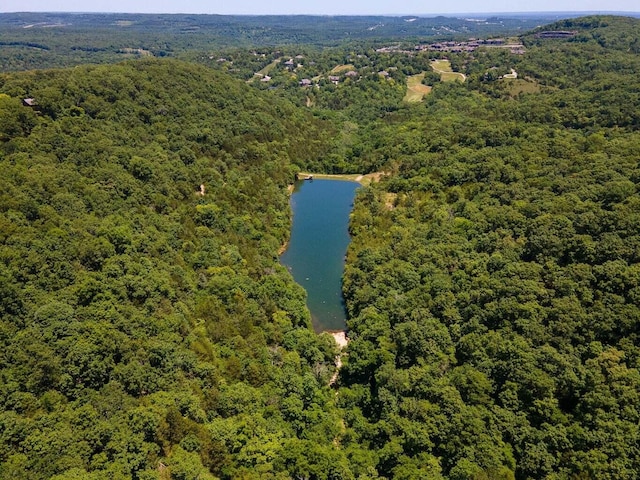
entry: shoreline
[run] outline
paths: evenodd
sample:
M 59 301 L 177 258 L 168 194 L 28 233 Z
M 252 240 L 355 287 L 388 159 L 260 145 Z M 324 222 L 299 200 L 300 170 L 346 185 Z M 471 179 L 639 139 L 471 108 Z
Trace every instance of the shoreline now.
M 388 175 L 388 172 L 377 172 L 366 174 L 321 174 L 310 172 L 300 172 L 295 176 L 299 181 L 303 181 L 307 177 L 311 176 L 315 180 L 332 180 L 349 181 L 359 183 L 362 185 L 366 186 L 379 181 L 384 176 Z
M 282 256 L 287 249 L 289 245 L 289 237 L 279 248 L 277 252 L 278 257 Z M 287 193 L 290 197 L 293 193 L 295 188 L 294 184 L 288 184 L 287 187 Z
M 303 182 L 305 178 L 310 177 L 320 180 L 338 180 L 355 182 L 366 186 L 373 182 L 379 181 L 381 177 L 389 174 L 385 172 L 376 172 L 368 174 L 342 174 L 338 175 L 328 174 L 320 174 L 308 172 L 297 172 L 296 179 Z M 342 365 L 341 357 L 349 342 L 346 330 L 326 330 L 325 332 L 332 336 L 338 347 L 340 353 L 336 356 L 335 363 L 337 369 L 331 381 L 333 383 L 337 377 L 337 372 Z M 287 239 L 279 248 L 277 252 L 279 258 L 288 250 L 290 239 Z M 290 197 L 295 189 L 295 184 L 287 184 L 287 193 Z
M 320 174 L 308 172 L 297 172 L 296 177 L 297 181 L 304 181 L 306 177 L 312 177 L 319 180 L 334 180 L 349 181 L 359 183 L 364 186 L 370 185 L 372 183 L 377 182 L 384 176 L 389 174 L 386 172 L 376 172 L 368 174 Z M 280 247 L 277 252 L 277 256 L 279 257 L 287 250 L 289 243 L 289 238 Z M 290 197 L 294 192 L 295 188 L 295 184 L 287 184 L 287 193 Z
M 286 240 L 280 247 L 277 252 L 277 256 L 279 257 L 283 255 L 281 254 L 284 254 L 288 248 L 289 244 L 289 240 Z
M 337 331 L 327 331 L 334 339 L 340 350 L 342 350 L 348 345 L 349 341 L 349 340 L 346 335 L 347 331 L 345 330 L 339 330 Z

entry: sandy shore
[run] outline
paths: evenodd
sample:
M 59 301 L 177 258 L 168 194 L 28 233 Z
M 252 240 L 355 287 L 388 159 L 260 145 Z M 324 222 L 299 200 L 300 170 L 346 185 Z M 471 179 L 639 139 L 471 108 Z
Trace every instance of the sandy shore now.
M 336 370 L 329 382 L 330 386 L 334 384 L 337 380 L 342 363 L 342 355 L 344 355 L 343 351 L 348 344 L 349 341 L 346 335 L 346 331 L 338 331 L 334 332 L 329 332 L 332 336 L 336 342 L 341 352 L 335 357 Z
M 346 331 L 337 331 L 335 332 L 331 332 L 331 334 L 336 342 L 340 348 L 341 349 L 342 349 L 348 345 L 348 340 L 346 336 Z
M 278 250 L 277 255 L 280 256 L 287 250 L 289 243 L 289 241 L 286 241 Z

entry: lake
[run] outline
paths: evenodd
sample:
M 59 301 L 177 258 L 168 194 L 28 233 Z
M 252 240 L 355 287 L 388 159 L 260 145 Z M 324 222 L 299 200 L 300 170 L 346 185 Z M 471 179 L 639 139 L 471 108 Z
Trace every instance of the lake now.
M 304 287 L 308 295 L 307 304 L 311 314 L 315 332 L 345 330 L 346 315 L 341 287 L 345 256 L 350 239 L 348 232 L 348 224 L 356 189 L 361 185 L 357 182 L 318 179 L 318 180 L 297 182 L 291 198 L 293 217 L 291 236 L 288 247 L 281 257 L 281 263 L 288 268 L 297 283 Z

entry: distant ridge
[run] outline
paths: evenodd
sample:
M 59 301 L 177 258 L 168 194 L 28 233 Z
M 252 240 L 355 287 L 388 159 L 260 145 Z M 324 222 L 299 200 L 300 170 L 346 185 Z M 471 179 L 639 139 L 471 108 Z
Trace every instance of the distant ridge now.
M 68 15 L 134 15 L 171 16 L 190 15 L 220 17 L 243 17 L 247 18 L 258 17 L 316 17 L 327 18 L 344 17 L 348 18 L 353 17 L 387 17 L 448 18 L 492 18 L 496 17 L 517 18 L 571 18 L 583 16 L 602 15 L 629 16 L 640 18 L 640 11 L 597 11 L 593 10 L 583 11 L 542 11 L 520 12 L 484 12 L 480 11 L 472 12 L 424 13 L 390 13 L 374 14 L 370 13 L 362 14 L 323 14 L 303 13 L 281 14 L 229 14 L 207 13 L 192 13 L 188 12 L 174 13 L 148 12 L 124 12 L 60 11 L 26 11 L 0 12 L 0 15 L 25 15 L 34 14 L 57 15 L 61 14 Z

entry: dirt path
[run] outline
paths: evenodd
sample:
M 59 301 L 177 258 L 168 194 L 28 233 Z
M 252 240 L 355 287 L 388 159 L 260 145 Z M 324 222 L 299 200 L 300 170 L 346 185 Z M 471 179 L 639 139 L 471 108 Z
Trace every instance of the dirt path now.
M 346 331 L 339 331 L 335 332 L 330 332 L 339 348 L 340 352 L 335 359 L 336 370 L 329 382 L 329 386 L 333 385 L 337 380 L 339 373 L 339 371 L 342 366 L 342 357 L 344 354 L 344 350 L 347 346 L 349 341 L 346 335 Z
M 321 174 L 309 172 L 299 172 L 297 178 L 301 180 L 311 176 L 314 180 L 316 179 L 337 180 L 352 181 L 360 183 L 365 186 L 378 181 L 384 176 L 389 173 L 383 172 L 377 172 L 366 174 L 341 174 L 337 175 L 327 174 Z
M 421 102 L 423 98 L 426 94 L 430 93 L 431 87 L 421 83 L 425 76 L 425 72 L 415 75 L 409 76 L 407 79 L 407 91 L 403 100 L 406 102 Z
M 434 72 L 438 73 L 441 77 L 441 81 L 455 81 L 460 80 L 465 83 L 466 79 L 466 75 L 462 73 L 453 71 L 450 62 L 447 60 L 436 60 L 432 61 L 430 65 Z
M 456 72 L 446 71 L 433 68 L 434 71 L 444 77 L 443 78 L 442 81 L 446 81 L 455 80 L 461 79 L 462 82 L 466 81 L 466 75 L 462 73 Z

